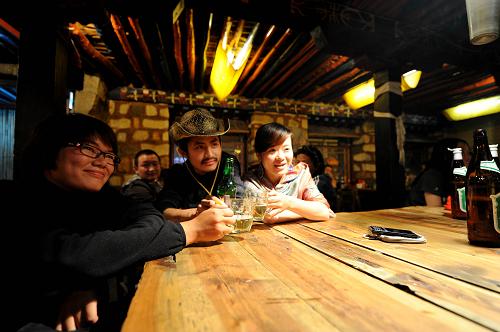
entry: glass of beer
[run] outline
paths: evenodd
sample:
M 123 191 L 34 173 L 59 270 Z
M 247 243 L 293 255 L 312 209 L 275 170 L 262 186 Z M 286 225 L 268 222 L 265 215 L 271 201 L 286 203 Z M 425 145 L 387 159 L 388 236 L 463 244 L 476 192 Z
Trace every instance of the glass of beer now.
M 254 201 L 253 220 L 256 221 L 263 221 L 265 213 L 266 213 L 268 201 L 267 200 L 267 192 L 263 192 L 261 196 L 255 196 L 253 197 Z
M 253 211 L 253 201 L 248 198 L 231 198 L 230 203 L 230 207 L 234 214 L 236 220 L 235 222 L 233 231 L 230 233 L 239 233 L 248 232 L 251 230 L 253 219 L 252 213 Z

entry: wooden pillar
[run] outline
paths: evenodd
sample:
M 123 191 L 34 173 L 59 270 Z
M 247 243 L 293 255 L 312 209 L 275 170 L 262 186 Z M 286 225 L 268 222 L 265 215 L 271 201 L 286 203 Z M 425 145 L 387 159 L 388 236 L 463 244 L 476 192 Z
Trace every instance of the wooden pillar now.
M 378 197 L 380 197 L 380 202 L 381 208 L 391 208 L 404 206 L 405 201 L 405 194 L 404 168 L 400 163 L 399 152 L 397 144 L 397 138 L 396 125 L 397 117 L 401 115 L 402 109 L 401 74 L 398 69 L 391 68 L 385 71 L 375 73 L 375 98 L 374 109 L 375 129 L 376 151 L 376 180 Z
M 57 31 L 56 21 L 44 15 L 37 15 L 24 20 L 20 36 L 19 59 L 19 73 L 18 77 L 15 128 L 14 157 L 14 178 L 18 178 L 20 169 L 20 158 L 33 130 L 38 123 L 49 115 L 66 112 L 68 53 L 65 44 Z

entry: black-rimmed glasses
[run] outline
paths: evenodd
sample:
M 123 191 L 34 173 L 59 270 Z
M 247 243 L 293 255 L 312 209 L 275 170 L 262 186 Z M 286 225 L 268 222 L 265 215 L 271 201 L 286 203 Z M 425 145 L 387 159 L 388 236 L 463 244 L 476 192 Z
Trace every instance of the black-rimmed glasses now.
M 120 163 L 120 159 L 116 154 L 108 152 L 105 152 L 96 147 L 89 144 L 83 143 L 69 143 L 66 145 L 79 148 L 80 152 L 84 155 L 95 159 L 100 158 L 98 157 L 103 156 L 106 162 L 111 165 L 115 166 L 119 164 Z

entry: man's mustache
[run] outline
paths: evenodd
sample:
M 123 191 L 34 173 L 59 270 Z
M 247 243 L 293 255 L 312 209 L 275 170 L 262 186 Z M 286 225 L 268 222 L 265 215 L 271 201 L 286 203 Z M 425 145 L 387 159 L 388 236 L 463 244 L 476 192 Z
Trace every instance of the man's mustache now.
M 200 162 L 204 163 L 208 161 L 214 160 L 214 161 L 218 162 L 218 158 L 212 157 L 208 158 L 201 159 L 203 160 Z

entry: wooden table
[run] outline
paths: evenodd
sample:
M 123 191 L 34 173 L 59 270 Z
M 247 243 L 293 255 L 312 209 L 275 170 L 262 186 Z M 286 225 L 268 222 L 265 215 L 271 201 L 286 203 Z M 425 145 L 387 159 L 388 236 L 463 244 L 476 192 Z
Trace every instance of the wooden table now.
M 170 259 L 161 259 L 147 263 L 122 331 L 455 331 L 500 330 L 500 250 L 468 245 L 465 221 L 451 219 L 441 208 L 407 207 L 408 208 L 349 213 L 338 213 L 336 218 L 325 222 L 302 222 L 270 226 L 256 223 L 250 233 L 228 236 L 216 244 L 201 245 L 188 247 L 178 254 L 176 262 Z M 424 244 L 404 244 L 388 243 L 363 238 L 369 225 L 410 229 L 425 236 L 428 242 Z

